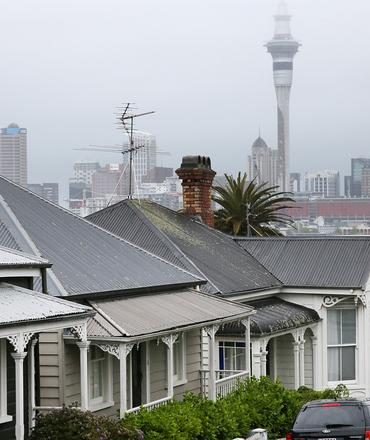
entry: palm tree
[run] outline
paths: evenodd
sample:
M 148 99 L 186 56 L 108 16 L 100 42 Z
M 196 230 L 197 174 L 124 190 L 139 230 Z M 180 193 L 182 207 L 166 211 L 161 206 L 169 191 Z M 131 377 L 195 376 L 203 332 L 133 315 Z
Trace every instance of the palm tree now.
M 277 192 L 278 186 L 269 187 L 266 183 L 258 185 L 255 180 L 247 181 L 247 174 L 242 175 L 240 172 L 235 180 L 232 175 L 224 174 L 227 181 L 226 186 L 214 186 L 212 199 L 222 207 L 215 214 L 215 228 L 234 235 L 261 236 L 282 235 L 273 224 L 292 225 L 293 221 L 291 217 L 282 211 L 290 206 L 294 201 L 291 197 L 292 194 L 287 192 Z

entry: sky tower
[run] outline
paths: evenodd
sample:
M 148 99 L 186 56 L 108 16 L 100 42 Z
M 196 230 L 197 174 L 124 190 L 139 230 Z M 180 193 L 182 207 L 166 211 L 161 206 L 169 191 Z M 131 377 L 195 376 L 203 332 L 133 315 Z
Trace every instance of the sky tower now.
M 290 21 L 291 17 L 288 13 L 286 2 L 282 0 L 279 5 L 277 14 L 275 16 L 275 32 L 273 38 L 266 44 L 267 50 L 272 56 L 273 60 L 273 69 L 274 83 L 277 97 L 278 129 L 278 162 L 277 166 L 278 182 L 282 191 L 289 191 L 290 187 L 289 182 L 289 110 L 290 92 L 292 84 L 293 74 L 293 59 L 300 45 L 299 42 L 292 37 L 290 29 Z

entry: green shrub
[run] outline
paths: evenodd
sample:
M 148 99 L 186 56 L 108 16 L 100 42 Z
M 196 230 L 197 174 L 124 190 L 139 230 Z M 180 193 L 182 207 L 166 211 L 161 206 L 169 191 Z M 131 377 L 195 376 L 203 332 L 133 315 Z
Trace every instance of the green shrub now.
M 48 413 L 37 416 L 36 425 L 31 434 L 30 440 L 126 440 L 140 440 L 144 437 L 137 429 L 129 429 L 123 426 L 118 419 L 100 416 L 96 416 L 90 412 L 84 412 L 71 407 L 66 407 L 61 410 L 54 410 Z
M 122 421 L 123 426 L 138 428 L 144 432 L 145 440 L 229 440 L 236 437 L 246 437 L 249 430 L 257 428 L 267 429 L 270 438 L 278 438 L 284 436 L 291 427 L 302 405 L 309 401 L 319 399 L 334 399 L 348 396 L 348 391 L 342 384 L 334 390 L 314 391 L 306 387 L 302 387 L 298 390 L 288 390 L 278 381 L 274 381 L 266 376 L 258 380 L 254 377 L 238 385 L 234 392 L 224 398 L 219 398 L 215 403 L 202 397 L 187 394 L 182 402 L 174 402 L 151 411 L 143 409 L 138 413 L 129 415 Z

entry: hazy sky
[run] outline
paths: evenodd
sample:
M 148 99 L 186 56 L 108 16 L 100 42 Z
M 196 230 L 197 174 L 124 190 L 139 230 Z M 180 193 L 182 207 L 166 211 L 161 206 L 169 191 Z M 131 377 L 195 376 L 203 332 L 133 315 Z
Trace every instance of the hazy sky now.
M 134 101 L 142 111 L 155 110 L 156 114 L 140 120 L 138 128 L 157 135 L 158 145 L 173 154 L 162 163 L 176 167 L 180 162 L 182 155 L 199 153 L 211 156 L 213 167 L 218 173 L 244 170 L 251 145 L 261 125 L 262 135 L 271 147 L 276 145 L 276 103 L 272 78 L 272 62 L 263 45 L 273 35 L 273 19 L 278 0 L 2 0 L 0 19 L 1 62 L 0 77 L 0 125 L 5 126 L 14 121 L 29 129 L 29 182 L 59 181 L 65 188 L 74 160 L 95 159 L 103 162 L 118 162 L 120 156 L 74 151 L 73 147 L 100 144 L 120 143 L 123 134 L 115 128 L 114 111 L 121 102 Z M 294 82 L 291 100 L 291 171 L 312 171 L 325 168 L 339 168 L 342 174 L 349 172 L 349 158 L 355 156 L 370 156 L 370 0 L 287 0 L 292 13 L 292 33 L 303 44 L 295 59 Z

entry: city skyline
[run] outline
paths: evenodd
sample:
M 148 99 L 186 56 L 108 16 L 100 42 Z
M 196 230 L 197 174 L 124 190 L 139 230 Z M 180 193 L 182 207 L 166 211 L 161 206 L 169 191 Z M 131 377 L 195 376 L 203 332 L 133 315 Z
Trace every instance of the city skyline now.
M 0 115 L 3 127 L 13 120 L 28 128 L 30 181 L 59 181 L 65 188 L 73 162 L 83 159 L 113 162 L 113 157 L 77 154 L 72 148 L 93 143 L 113 144 L 122 141 L 121 133 L 114 129 L 114 111 L 121 101 L 134 100 L 142 110 L 156 110 L 157 114 L 140 123 L 139 129 L 153 133 L 157 137 L 160 147 L 172 153 L 172 158 L 163 165 L 177 167 L 182 155 L 199 151 L 211 157 L 216 171 L 233 173 L 246 168 L 246 157 L 261 125 L 261 134 L 271 148 L 276 148 L 276 100 L 271 79 L 271 61 L 262 47 L 270 37 L 277 0 L 235 1 L 231 8 L 226 1 L 205 2 L 198 8 L 196 17 L 192 12 L 195 2 L 177 2 L 176 7 L 168 1 L 158 1 L 156 7 L 143 0 L 135 4 L 111 1 L 111 8 L 103 9 L 98 1 L 88 2 L 88 16 L 81 26 L 81 19 L 87 8 L 70 1 L 56 2 L 53 8 L 44 1 L 37 0 L 38 8 L 33 8 L 23 0 L 14 4 L 6 4 L 0 22 L 3 39 L 7 41 L 4 56 L 12 66 L 12 76 L 4 68 L 1 73 L 3 109 Z M 370 135 L 366 119 L 370 104 L 368 87 L 369 63 L 364 55 L 369 34 L 366 21 L 370 5 L 360 0 L 354 5 L 344 1 L 314 1 L 288 2 L 289 12 L 294 16 L 292 34 L 304 43 L 304 49 L 295 60 L 295 80 L 291 101 L 291 171 L 314 171 L 321 168 L 339 169 L 342 176 L 349 174 L 349 158 L 367 156 Z M 13 34 L 17 26 L 22 26 L 22 33 Z M 143 7 L 148 11 L 148 18 L 141 14 Z M 128 18 L 123 30 L 121 23 L 123 18 Z M 123 49 L 126 55 L 122 58 L 118 55 Z M 71 38 L 65 39 L 66 31 Z

